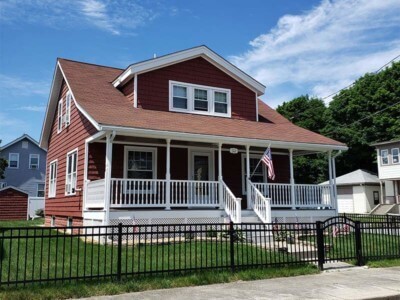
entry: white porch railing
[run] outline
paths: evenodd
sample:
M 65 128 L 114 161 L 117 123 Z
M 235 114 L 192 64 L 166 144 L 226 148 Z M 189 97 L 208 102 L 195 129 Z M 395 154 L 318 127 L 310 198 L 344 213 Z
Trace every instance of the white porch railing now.
M 111 202 L 110 207 L 118 208 L 125 207 L 164 207 L 166 204 L 166 180 L 158 179 L 120 179 L 112 178 L 110 188 Z
M 250 197 L 250 202 L 254 211 L 263 223 L 271 223 L 271 206 L 270 199 L 265 197 L 256 187 L 252 182 L 248 181 L 248 197 Z
M 86 189 L 85 204 L 86 208 L 103 208 L 104 206 L 105 181 L 104 179 L 101 179 L 97 180 L 91 181 L 86 184 Z
M 312 208 L 321 207 L 333 207 L 334 205 L 332 198 L 332 186 L 328 185 L 297 184 L 293 185 L 295 199 L 292 199 L 292 184 L 268 183 L 253 183 L 256 188 L 266 197 L 271 198 L 271 207 L 308 207 Z
M 215 207 L 219 206 L 218 187 L 219 181 L 206 181 L 184 180 L 171 180 L 171 188 L 170 207 Z
M 232 192 L 228 187 L 223 181 L 221 181 L 222 189 L 222 199 L 225 211 L 232 221 L 232 222 L 237 223 L 241 223 L 241 200 L 240 198 L 236 198 Z

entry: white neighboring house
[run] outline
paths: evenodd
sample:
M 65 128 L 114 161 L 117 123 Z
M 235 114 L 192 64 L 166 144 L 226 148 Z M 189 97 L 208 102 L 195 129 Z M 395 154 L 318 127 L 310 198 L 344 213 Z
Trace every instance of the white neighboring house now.
M 380 181 L 377 175 L 367 170 L 358 169 L 358 170 L 351 172 L 336 178 L 338 209 L 338 213 L 368 213 L 372 211 L 376 205 L 380 204 L 380 201 L 383 189 L 381 187 Z M 329 180 L 325 182 L 321 183 L 321 185 L 325 185 L 329 184 Z
M 375 146 L 377 153 L 378 171 L 378 175 L 380 180 L 384 181 L 385 185 L 385 196 L 379 206 L 380 213 L 400 213 L 400 138 L 394 140 L 378 143 L 372 144 L 372 146 Z

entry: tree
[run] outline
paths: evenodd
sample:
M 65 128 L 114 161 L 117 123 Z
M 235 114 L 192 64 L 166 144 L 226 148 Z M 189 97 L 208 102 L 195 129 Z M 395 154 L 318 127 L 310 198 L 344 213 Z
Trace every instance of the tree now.
M 303 95 L 288 102 L 284 102 L 282 105 L 278 106 L 277 111 L 298 126 L 305 128 L 318 133 L 326 126 L 324 117 L 326 109 L 324 102 L 320 99 L 316 98 L 311 98 L 307 95 Z M 293 161 L 294 169 L 295 181 L 301 183 L 318 183 L 326 180 L 328 171 L 328 165 L 326 156 L 323 154 L 313 154 L 311 155 L 294 157 Z
M 0 179 L 4 179 L 5 178 L 4 174 L 5 170 L 8 166 L 8 164 L 7 160 L 1 157 L 0 158 Z M 0 146 L 1 144 L 1 139 L 0 141 Z

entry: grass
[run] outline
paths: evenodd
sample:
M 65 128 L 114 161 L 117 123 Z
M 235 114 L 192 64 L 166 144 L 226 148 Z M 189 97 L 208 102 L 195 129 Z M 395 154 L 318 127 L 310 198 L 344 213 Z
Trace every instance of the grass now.
M 40 226 L 44 224 L 44 218 L 37 218 L 33 220 L 16 220 L 4 221 L 0 221 L 0 230 L 1 228 L 2 227 L 35 227 Z
M 366 264 L 371 268 L 384 268 L 391 267 L 400 266 L 400 259 L 387 259 L 385 260 L 372 260 L 367 262 Z
M 61 299 L 76 298 L 105 295 L 112 295 L 131 292 L 135 292 L 156 289 L 162 289 L 180 287 L 195 286 L 220 283 L 226 283 L 241 280 L 247 281 L 253 280 L 315 274 L 319 272 L 315 266 L 309 265 L 299 265 L 279 268 L 274 268 L 252 269 L 238 271 L 233 273 L 228 271 L 211 272 L 211 271 L 204 272 L 174 274 L 135 277 L 124 280 L 120 282 L 107 281 L 95 282 L 91 281 L 85 282 L 79 282 L 75 284 L 64 284 L 33 286 L 14 288 L 0 289 L 0 299 L 6 300 L 39 299 Z

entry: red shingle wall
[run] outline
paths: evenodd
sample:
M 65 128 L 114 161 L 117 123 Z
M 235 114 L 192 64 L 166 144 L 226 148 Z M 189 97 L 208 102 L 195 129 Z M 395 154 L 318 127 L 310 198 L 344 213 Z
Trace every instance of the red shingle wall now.
M 77 188 L 83 188 L 85 147 L 84 146 L 85 139 L 97 132 L 93 126 L 76 107 L 73 100 L 71 106 L 71 121 L 68 127 L 64 127 L 60 133 L 57 133 L 57 126 L 58 104 L 54 117 L 51 131 L 49 139 L 49 143 L 47 156 L 46 185 L 48 187 L 48 175 L 50 162 L 58 159 L 56 194 L 56 198 L 48 198 L 48 188 L 45 193 L 46 200 L 45 205 L 45 211 L 47 216 L 82 217 L 82 208 L 83 192 L 76 191 L 76 195 L 66 196 L 65 191 L 66 167 L 66 159 L 67 153 L 78 148 L 77 167 Z M 63 98 L 63 111 L 65 114 L 65 96 L 68 90 L 67 85 L 63 82 L 59 99 Z
M 151 110 L 169 111 L 169 80 L 215 87 L 231 89 L 232 118 L 252 120 L 256 121 L 256 102 L 255 93 L 201 57 L 190 60 L 138 75 L 137 85 L 138 87 L 138 107 Z M 131 102 L 133 97 L 133 78 L 121 90 Z
M 18 191 L 11 188 L 0 191 L 0 220 L 18 220 L 27 219 L 28 195 L 19 191 Z

